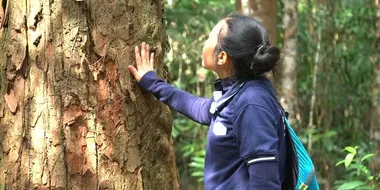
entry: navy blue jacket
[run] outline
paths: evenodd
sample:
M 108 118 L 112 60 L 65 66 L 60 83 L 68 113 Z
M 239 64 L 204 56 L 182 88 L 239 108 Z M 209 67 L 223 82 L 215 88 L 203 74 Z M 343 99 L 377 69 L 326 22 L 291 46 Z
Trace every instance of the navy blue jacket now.
M 262 76 L 245 82 L 239 81 L 234 82 L 228 81 L 217 80 L 215 84 L 215 89 L 214 96 L 210 99 L 203 98 L 194 96 L 184 91 L 174 88 L 169 84 L 158 78 L 154 72 L 148 72 L 142 78 L 139 83 L 141 87 L 149 91 L 159 100 L 167 104 L 174 109 L 193 120 L 202 124 L 210 125 L 207 137 L 207 141 L 204 174 L 204 185 L 206 190 L 230 190 L 261 189 L 270 190 L 281 189 L 285 176 L 286 151 L 285 150 L 285 127 L 283 123 L 280 108 L 275 97 L 275 93 L 272 84 L 266 77 Z M 215 105 L 223 105 L 218 107 L 219 109 L 215 110 Z

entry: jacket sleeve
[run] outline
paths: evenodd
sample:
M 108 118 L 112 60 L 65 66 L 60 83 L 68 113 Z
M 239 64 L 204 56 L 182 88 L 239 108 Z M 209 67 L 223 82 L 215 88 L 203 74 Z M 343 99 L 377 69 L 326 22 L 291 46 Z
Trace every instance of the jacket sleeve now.
M 248 189 L 261 190 L 280 190 L 281 188 L 278 152 L 278 140 L 279 142 L 276 126 L 276 118 L 265 108 L 258 105 L 248 105 L 239 111 L 234 123 L 234 132 L 236 136 L 241 157 L 247 165 L 250 179 Z
M 150 92 L 160 101 L 168 105 L 177 111 L 189 118 L 201 124 L 209 125 L 211 121 L 211 114 L 209 113 L 209 109 L 213 99 L 208 99 L 200 97 L 195 96 L 187 92 L 178 89 L 167 83 L 161 79 L 157 77 L 157 73 L 150 71 L 143 76 L 139 82 L 139 85 L 146 90 Z

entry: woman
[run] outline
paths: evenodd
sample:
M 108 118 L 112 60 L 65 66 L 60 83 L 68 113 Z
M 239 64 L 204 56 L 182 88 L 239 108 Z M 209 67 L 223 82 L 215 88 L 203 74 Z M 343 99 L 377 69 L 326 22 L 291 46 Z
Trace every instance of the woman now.
M 231 15 L 220 21 L 213 29 L 204 45 L 202 67 L 215 72 L 220 77 L 215 83 L 215 92 L 211 99 L 196 97 L 186 92 L 177 89 L 166 83 L 153 72 L 154 55 L 149 56 L 149 46 L 142 42 L 140 55 L 139 47 L 135 48 L 137 68 L 130 66 L 129 70 L 138 81 L 141 87 L 149 91 L 158 99 L 198 123 L 210 125 L 207 140 L 204 174 L 204 184 L 206 190 L 260 189 L 294 189 L 296 181 L 296 172 L 293 152 L 282 120 L 284 114 L 276 98 L 274 89 L 271 83 L 263 74 L 272 70 L 279 58 L 280 52 L 278 48 L 270 45 L 268 39 L 268 34 L 264 27 L 255 19 L 240 15 Z

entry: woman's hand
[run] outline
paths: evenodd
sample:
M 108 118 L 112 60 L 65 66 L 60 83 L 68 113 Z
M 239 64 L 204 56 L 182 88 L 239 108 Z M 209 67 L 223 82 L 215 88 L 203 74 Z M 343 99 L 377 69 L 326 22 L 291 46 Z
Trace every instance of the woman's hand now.
M 153 71 L 154 59 L 154 53 L 151 53 L 149 56 L 150 48 L 148 44 L 147 46 L 145 42 L 144 41 L 141 45 L 141 54 L 140 54 L 138 46 L 135 46 L 136 68 L 134 66 L 130 65 L 128 68 L 137 81 L 141 81 L 140 80 L 144 75 L 145 74 L 150 71 Z

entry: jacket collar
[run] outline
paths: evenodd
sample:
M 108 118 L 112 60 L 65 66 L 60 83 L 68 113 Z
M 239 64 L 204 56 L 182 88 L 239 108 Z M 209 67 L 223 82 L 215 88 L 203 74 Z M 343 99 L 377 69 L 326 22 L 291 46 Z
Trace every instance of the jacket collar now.
M 232 78 L 234 79 L 229 78 L 225 79 L 219 79 L 215 81 L 215 90 L 213 94 L 214 102 L 211 104 L 209 112 L 213 114 L 220 112 L 233 98 L 242 88 L 247 82 L 261 86 L 266 89 L 270 92 L 270 94 L 275 96 L 275 93 L 270 81 L 264 76 L 261 76 L 253 78 L 247 79 Z
M 222 110 L 229 102 L 240 90 L 244 85 L 247 82 L 237 78 L 229 78 L 227 79 L 218 79 L 215 83 L 215 90 L 213 94 L 214 101 L 211 104 L 209 112 L 212 114 L 214 114 Z
M 221 78 L 216 80 L 214 83 L 215 92 L 216 91 L 222 91 L 224 93 L 228 91 L 239 79 L 235 76 L 231 76 L 231 77 L 221 79 Z

